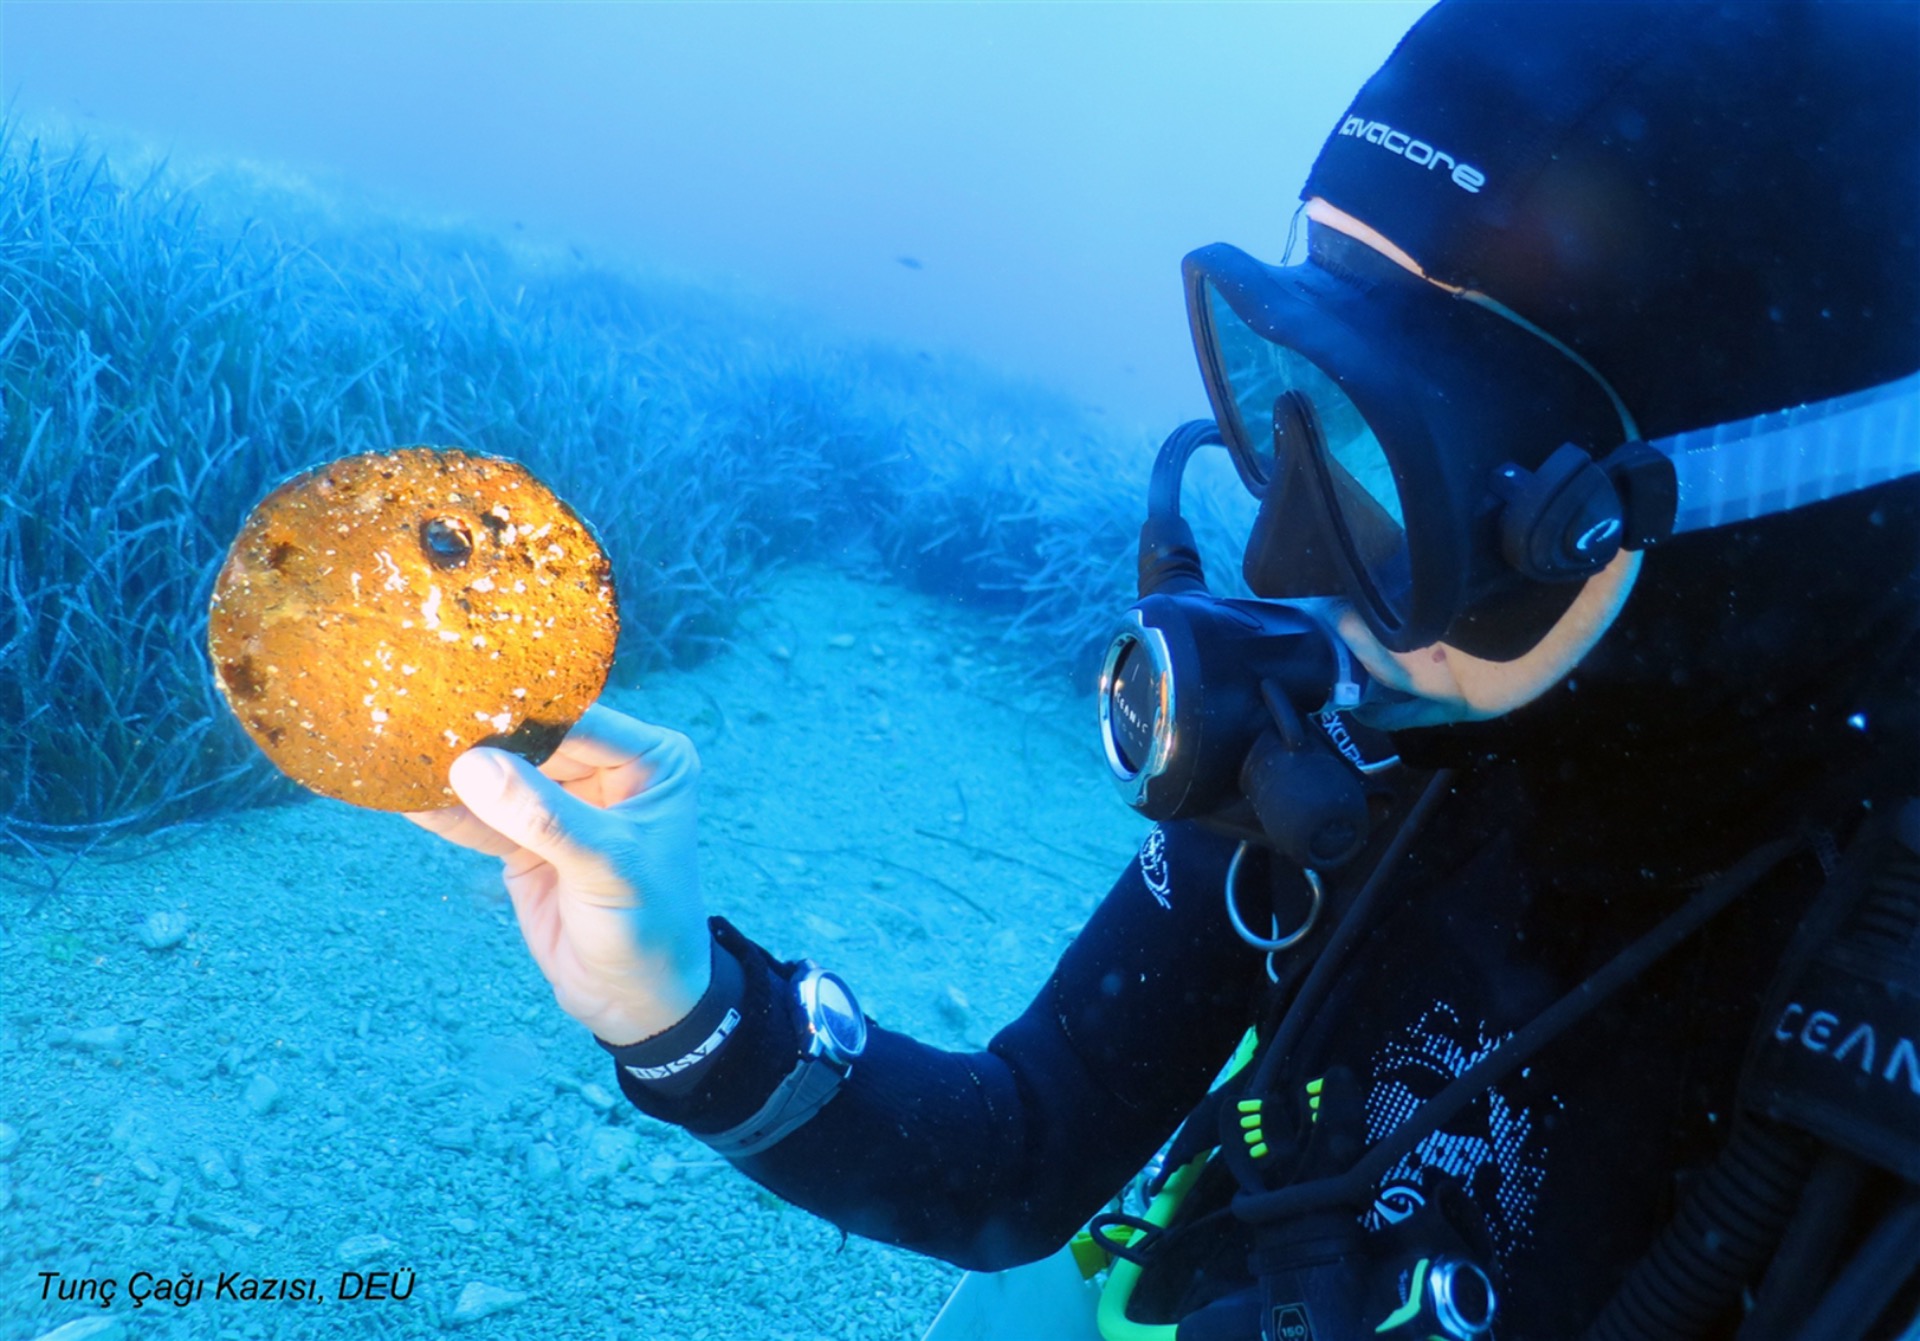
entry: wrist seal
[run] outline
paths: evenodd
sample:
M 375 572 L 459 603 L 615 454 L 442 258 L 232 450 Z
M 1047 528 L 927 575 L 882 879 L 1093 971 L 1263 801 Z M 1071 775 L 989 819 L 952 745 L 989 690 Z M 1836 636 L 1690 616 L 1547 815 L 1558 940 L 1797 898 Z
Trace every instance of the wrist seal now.
M 663 1032 L 629 1045 L 617 1045 L 595 1038 L 613 1056 L 621 1071 L 652 1091 L 668 1096 L 680 1096 L 694 1089 L 708 1068 L 707 1064 L 741 1023 L 741 1006 L 745 993 L 745 976 L 739 960 L 716 941 L 711 941 L 711 978 L 707 990 L 687 1016 Z

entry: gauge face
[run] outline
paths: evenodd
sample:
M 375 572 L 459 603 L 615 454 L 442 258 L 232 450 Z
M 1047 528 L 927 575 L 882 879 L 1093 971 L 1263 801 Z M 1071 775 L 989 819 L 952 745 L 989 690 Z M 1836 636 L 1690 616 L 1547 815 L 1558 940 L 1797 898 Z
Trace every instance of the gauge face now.
M 1467 1260 L 1449 1259 L 1435 1265 L 1429 1284 L 1437 1315 L 1452 1336 L 1481 1337 L 1490 1331 L 1497 1307 L 1497 1296 L 1490 1280 L 1481 1268 Z
M 319 794 L 380 810 L 426 810 L 453 804 L 447 768 L 464 751 L 480 743 L 510 749 L 537 763 L 546 758 L 604 687 L 618 635 L 617 607 L 608 559 L 582 520 L 518 463 L 449 449 L 411 447 L 341 459 L 295 476 L 269 494 L 245 521 L 216 581 L 209 616 L 209 645 L 217 686 L 248 733 L 282 772 Z
M 1124 644 L 1114 661 L 1108 682 L 1103 688 L 1109 702 L 1106 718 L 1115 760 L 1130 777 L 1141 773 L 1152 756 L 1154 738 L 1160 729 L 1161 687 L 1154 663 L 1139 640 L 1122 633 Z
M 815 978 L 813 987 L 815 1008 L 814 1017 L 817 1026 L 825 1032 L 832 1050 L 841 1060 L 848 1060 L 859 1055 L 864 1049 L 867 1031 L 865 1020 L 845 983 L 836 974 L 822 973 Z

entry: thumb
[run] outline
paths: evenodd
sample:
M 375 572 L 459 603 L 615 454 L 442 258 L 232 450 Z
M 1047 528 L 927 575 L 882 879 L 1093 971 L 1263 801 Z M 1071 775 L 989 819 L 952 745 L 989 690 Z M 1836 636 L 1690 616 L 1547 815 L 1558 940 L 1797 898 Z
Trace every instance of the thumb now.
M 449 772 L 450 785 L 463 804 L 481 822 L 513 842 L 558 867 L 596 855 L 594 840 L 601 826 L 602 816 L 594 807 L 568 793 L 520 757 L 494 748 L 473 748 L 454 761 Z

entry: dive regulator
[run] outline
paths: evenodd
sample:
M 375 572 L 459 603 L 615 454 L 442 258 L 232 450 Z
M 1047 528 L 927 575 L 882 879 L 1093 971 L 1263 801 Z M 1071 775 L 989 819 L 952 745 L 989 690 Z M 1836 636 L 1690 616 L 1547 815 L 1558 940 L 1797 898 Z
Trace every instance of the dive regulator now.
M 1099 722 L 1105 758 L 1122 796 L 1132 808 L 1156 821 L 1198 818 L 1249 841 L 1269 846 L 1309 873 L 1337 868 L 1361 850 L 1370 829 L 1365 779 L 1398 762 L 1385 738 L 1350 718 L 1368 690 L 1368 676 L 1311 603 L 1222 598 L 1209 593 L 1191 528 L 1179 513 L 1180 478 L 1193 451 L 1222 441 L 1212 421 L 1194 421 L 1173 432 L 1156 457 L 1139 557 L 1139 601 L 1121 618 L 1108 643 L 1098 685 Z

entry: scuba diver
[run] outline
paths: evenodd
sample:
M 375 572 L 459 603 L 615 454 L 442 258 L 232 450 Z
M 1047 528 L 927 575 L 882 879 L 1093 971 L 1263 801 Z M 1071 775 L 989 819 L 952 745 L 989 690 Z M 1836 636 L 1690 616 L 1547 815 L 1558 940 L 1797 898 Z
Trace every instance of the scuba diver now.
M 687 1129 L 772 1192 L 855 1232 L 988 1272 L 1047 1257 L 1081 1230 L 1111 1268 L 1102 1324 L 1108 1338 L 1841 1338 L 1896 1334 L 1920 1308 L 1920 455 L 1920 7 L 1904 3 L 1440 3 L 1418 22 L 1337 122 L 1304 187 L 1305 257 L 1275 266 L 1217 244 L 1184 260 L 1189 322 L 1214 419 L 1178 430 L 1160 451 L 1140 547 L 1141 600 L 1118 623 L 1100 684 L 1101 730 L 1116 784 L 1157 825 L 1028 1008 L 978 1053 L 943 1052 L 864 1019 L 848 982 L 807 962 L 783 963 L 701 906 L 695 863 L 697 758 L 684 736 L 595 708 L 542 768 L 481 748 L 453 765 L 459 807 L 414 818 L 449 839 L 498 855 L 529 945 L 560 1003 L 608 1048 L 629 1101 Z M 1178 506 L 1186 458 L 1218 444 L 1260 502 L 1242 562 L 1252 600 L 1212 597 Z M 1102 1209 L 1144 1168 L 1142 1213 Z

